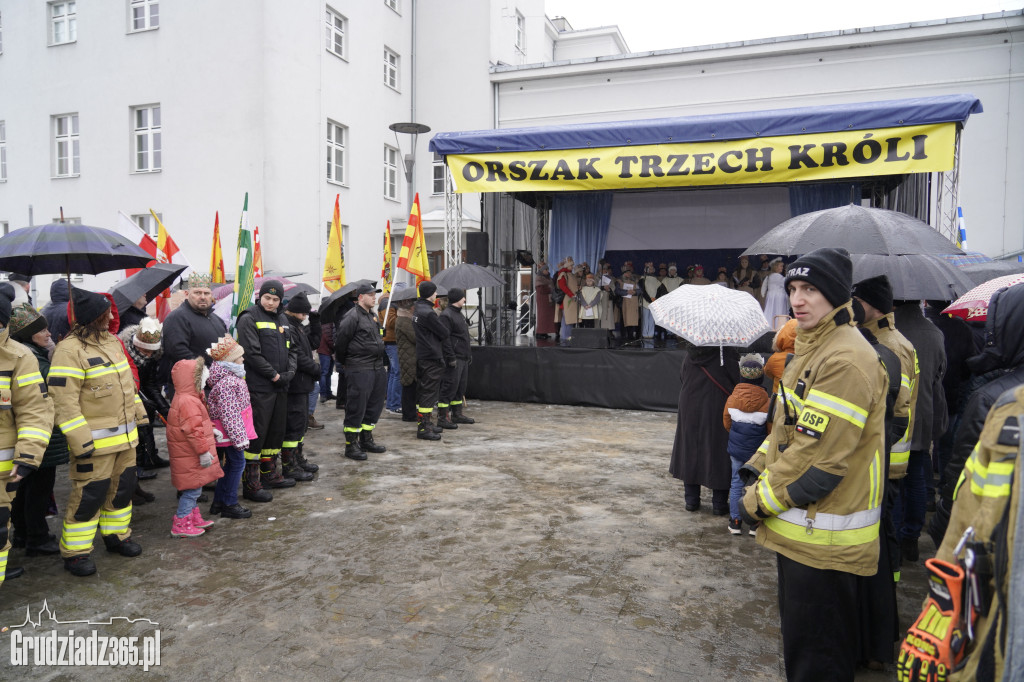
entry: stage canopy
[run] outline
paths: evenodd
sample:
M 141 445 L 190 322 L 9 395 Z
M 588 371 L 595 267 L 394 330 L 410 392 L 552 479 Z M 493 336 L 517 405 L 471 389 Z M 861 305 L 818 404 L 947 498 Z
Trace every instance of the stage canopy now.
M 981 102 L 970 94 L 726 114 L 529 128 L 440 133 L 432 138 L 429 149 L 444 156 L 458 192 L 579 191 L 819 181 L 886 175 L 948 171 L 954 167 L 958 127 L 973 113 L 982 112 Z

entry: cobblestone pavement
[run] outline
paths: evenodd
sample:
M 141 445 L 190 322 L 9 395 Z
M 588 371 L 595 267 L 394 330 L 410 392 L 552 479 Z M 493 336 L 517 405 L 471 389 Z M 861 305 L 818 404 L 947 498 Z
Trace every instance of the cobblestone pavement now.
M 96 550 L 97 576 L 72 578 L 55 557 L 25 557 L 20 549 L 11 551 L 11 566 L 24 565 L 27 574 L 0 587 L 0 625 L 21 624 L 29 606 L 34 618 L 44 600 L 60 620 L 106 620 L 111 617 L 146 618 L 160 624 L 161 663 L 144 674 L 140 668 L 12 668 L 9 654 L 13 629 L 0 635 L 0 679 L 30 679 L 305 680 L 782 680 L 774 555 L 756 546 L 753 537 L 728 535 L 725 518 L 711 516 L 709 494 L 700 513 L 683 511 L 681 483 L 667 474 L 675 414 L 473 401 L 467 410 L 479 423 L 446 432 L 439 444 L 415 440 L 413 424 L 383 418 L 375 436 L 389 451 L 359 463 L 343 458 L 342 413 L 329 404 L 317 408 L 326 429 L 308 434 L 307 445 L 321 469 L 316 481 L 278 492 L 270 504 L 245 503 L 255 512 L 249 520 L 222 520 L 201 539 L 176 539 L 168 536 L 175 498 L 167 470 L 144 485 L 158 500 L 135 509 L 132 528 L 145 553 L 131 560 Z M 923 597 L 924 577 L 919 564 L 903 570 L 901 605 L 905 625 Z M 122 623 L 94 627 L 108 635 L 153 634 L 153 626 Z M 62 508 L 67 495 L 66 467 L 58 472 L 57 501 Z M 863 672 L 858 680 L 889 680 L 895 675 Z M 23 627 L 25 635 L 70 626 Z M 923 555 L 934 549 L 922 540 Z

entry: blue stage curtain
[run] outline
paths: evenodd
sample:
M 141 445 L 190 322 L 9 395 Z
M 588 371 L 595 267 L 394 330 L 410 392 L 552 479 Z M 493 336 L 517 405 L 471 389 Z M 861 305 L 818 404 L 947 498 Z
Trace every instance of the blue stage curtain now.
M 549 249 L 555 263 L 568 256 L 572 256 L 577 264 L 587 261 L 592 271 L 597 271 L 597 263 L 604 255 L 607 240 L 612 202 L 612 192 L 593 192 L 565 193 L 557 192 L 552 194 L 551 244 Z
M 854 203 L 859 205 L 861 196 L 861 188 L 859 183 L 840 183 L 812 184 L 794 183 L 789 186 L 789 198 L 792 217 L 816 211 L 845 206 Z

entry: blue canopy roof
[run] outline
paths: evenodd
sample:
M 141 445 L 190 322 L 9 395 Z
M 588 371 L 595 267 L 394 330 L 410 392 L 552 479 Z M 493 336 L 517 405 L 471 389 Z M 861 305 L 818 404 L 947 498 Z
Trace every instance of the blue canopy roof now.
M 931 97 L 724 114 L 537 127 L 438 133 L 430 140 L 429 150 L 442 155 L 570 149 L 714 141 L 879 128 L 954 122 L 965 123 L 970 114 L 983 112 L 981 101 L 969 93 Z

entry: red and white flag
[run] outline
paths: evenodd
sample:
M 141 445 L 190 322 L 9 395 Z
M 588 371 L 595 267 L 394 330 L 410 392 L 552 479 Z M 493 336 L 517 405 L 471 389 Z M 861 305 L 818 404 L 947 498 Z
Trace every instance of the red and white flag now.
M 158 253 L 157 242 L 149 235 L 139 227 L 137 223 L 128 216 L 122 212 L 118 210 L 118 221 L 116 231 L 120 234 L 138 245 L 145 251 L 151 255 L 156 262 Z M 126 278 L 140 271 L 141 267 L 136 269 L 125 269 L 125 275 Z

